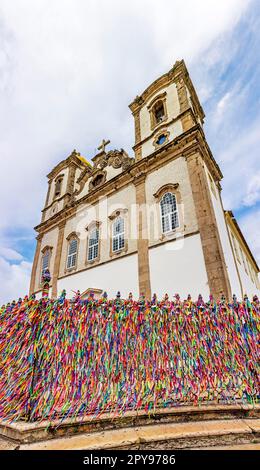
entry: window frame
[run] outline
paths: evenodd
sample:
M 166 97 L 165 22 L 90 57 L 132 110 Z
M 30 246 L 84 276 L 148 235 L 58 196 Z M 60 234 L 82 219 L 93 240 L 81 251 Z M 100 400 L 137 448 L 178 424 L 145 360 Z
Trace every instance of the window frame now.
M 122 209 L 118 209 L 113 212 L 109 217 L 110 221 L 111 221 L 110 232 L 110 256 L 111 258 L 116 257 L 121 254 L 126 253 L 128 250 L 128 221 L 126 215 L 128 211 L 127 207 Z M 123 221 L 123 228 L 124 230 L 114 235 L 114 227 L 116 222 L 120 217 Z M 120 247 L 120 243 L 119 240 L 122 236 L 123 234 L 124 240 L 124 245 Z M 114 243 L 113 243 L 116 238 L 118 239 L 117 249 L 114 249 Z
M 63 179 L 64 181 L 64 174 L 61 174 L 57 176 L 54 181 L 54 193 L 53 200 L 54 200 L 60 197 L 62 193 Z M 56 188 L 59 183 L 60 187 L 60 190 L 58 194 L 56 194 Z
M 77 266 L 79 247 L 79 239 L 78 235 L 74 232 L 67 237 L 68 246 L 67 247 L 67 252 L 65 270 L 67 272 L 78 269 L 77 268 Z M 71 243 L 74 241 L 76 241 L 76 251 L 70 253 L 70 249 Z M 72 266 L 71 263 L 69 266 L 69 259 L 72 259 L 75 255 L 75 262 Z
M 179 216 L 176 194 L 170 191 L 166 191 L 161 197 L 159 202 L 160 204 L 160 211 L 161 227 L 163 235 L 167 235 L 175 231 L 180 227 L 180 223 Z M 163 214 L 163 207 L 162 202 L 163 200 L 167 195 L 171 195 L 174 199 L 175 205 L 175 209 L 170 211 L 165 214 Z M 169 230 L 164 230 L 164 219 L 168 220 Z M 172 223 L 173 217 L 176 217 L 177 223 L 174 228 Z
M 163 127 L 159 131 L 158 130 L 154 136 L 153 141 L 153 145 L 155 148 L 156 149 L 162 148 L 164 146 L 169 142 L 170 134 L 169 130 Z M 165 136 L 165 141 L 162 143 L 158 143 L 158 139 L 162 136 Z
M 39 280 L 39 284 L 41 287 L 42 276 L 44 271 L 47 269 L 50 271 L 50 264 L 52 252 L 53 247 L 49 246 L 45 246 L 41 251 L 42 254 L 41 257 L 40 273 Z M 47 266 L 46 266 L 43 271 L 43 260 L 46 255 L 47 253 L 48 255 L 48 262 Z
M 90 263 L 96 262 L 99 258 L 99 250 L 100 234 L 100 230 L 98 225 L 93 225 L 89 230 L 88 242 L 87 251 L 87 262 Z M 96 239 L 95 237 L 96 243 L 91 244 L 91 239 L 92 239 L 91 235 L 95 230 L 97 234 L 97 235 Z M 95 248 L 96 250 L 96 256 L 92 256 L 90 259 L 90 252 L 95 253 Z
M 154 98 L 147 107 L 148 110 L 150 114 L 150 120 L 151 130 L 152 130 L 164 123 L 168 120 L 167 107 L 166 101 L 167 97 L 167 93 L 166 91 L 162 93 L 161 93 Z M 164 111 L 164 115 L 162 119 L 158 122 L 156 119 L 156 110 L 159 104 L 163 104 L 162 105 Z
M 125 222 L 124 218 L 120 215 L 114 219 L 112 226 L 112 252 L 115 253 L 121 251 L 125 248 Z M 114 231 L 116 225 L 119 221 L 120 224 L 122 221 L 123 228 L 120 232 L 116 233 L 114 233 L 115 229 Z M 114 244 L 115 240 L 117 243 L 118 248 L 114 249 Z M 123 239 L 123 244 L 121 247 L 120 244 Z

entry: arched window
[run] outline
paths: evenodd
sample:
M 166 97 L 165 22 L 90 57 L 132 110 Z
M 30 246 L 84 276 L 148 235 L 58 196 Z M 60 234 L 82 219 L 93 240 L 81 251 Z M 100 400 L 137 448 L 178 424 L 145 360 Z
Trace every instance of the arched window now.
M 89 234 L 88 251 L 88 261 L 92 261 L 96 259 L 98 257 L 99 243 L 99 231 L 98 227 L 94 227 L 90 232 Z
M 49 269 L 50 251 L 49 249 L 46 249 L 43 254 L 42 257 L 42 271 L 41 275 L 42 274 L 44 273 L 46 269 Z
M 162 122 L 167 120 L 168 119 L 167 112 L 167 106 L 166 102 L 167 98 L 167 94 L 168 93 L 164 92 L 158 95 L 148 104 L 147 108 L 150 114 L 151 130 L 152 128 L 152 130 Z
M 125 245 L 125 226 L 124 219 L 120 216 L 115 219 L 115 220 L 113 224 L 112 231 L 112 251 L 115 252 L 121 250 Z
M 95 188 L 101 184 L 102 184 L 104 180 L 104 175 L 102 174 L 100 174 L 96 176 L 92 182 L 93 188 Z
M 174 194 L 170 192 L 167 192 L 162 198 L 160 202 L 161 211 L 162 229 L 163 233 L 167 233 L 170 232 L 179 226 L 179 223 L 177 207 L 176 198 Z
M 69 240 L 68 254 L 67 259 L 67 269 L 74 268 L 76 265 L 77 256 L 78 244 L 78 239 L 75 237 Z
M 165 114 L 164 105 L 162 101 L 158 101 L 154 106 L 153 111 L 154 113 L 155 123 L 158 124 L 164 120 L 165 116 Z
M 57 197 L 61 194 L 62 180 L 63 182 L 63 176 L 62 176 L 58 178 L 55 183 L 55 191 L 54 195 L 55 199 Z

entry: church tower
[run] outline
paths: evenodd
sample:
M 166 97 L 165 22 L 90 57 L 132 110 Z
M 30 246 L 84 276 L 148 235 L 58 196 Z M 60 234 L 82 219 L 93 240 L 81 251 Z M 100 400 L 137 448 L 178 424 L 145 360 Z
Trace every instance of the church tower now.
M 206 298 L 211 294 L 218 300 L 223 295 L 229 300 L 234 292 L 241 298 L 244 294 L 253 295 L 259 291 L 258 266 L 231 211 L 224 211 L 221 196 L 221 181 L 223 177 L 207 143 L 203 128 L 204 113 L 183 59 L 176 62 L 171 69 L 148 86 L 129 106 L 134 118 L 135 131 L 133 148 L 134 158 L 123 149 L 106 150 L 111 141 L 103 139 L 96 155 L 90 155 L 88 161 L 76 151 L 57 165 L 48 175 L 48 190 L 41 222 L 35 229 L 38 233 L 36 249 L 32 272 L 30 292 L 41 296 L 42 286 L 42 275 L 47 267 L 51 275 L 51 295 L 55 298 L 64 288 L 70 298 L 78 288 L 84 297 L 90 289 L 100 294 L 104 290 L 112 297 L 119 290 L 124 298 L 131 291 L 136 298 L 141 294 L 149 300 L 155 291 L 160 298 L 167 292 L 171 295 L 177 292 L 184 298 L 189 292 L 193 298 L 201 294 Z
M 190 233 L 187 227 L 191 224 L 191 220 L 196 218 L 197 226 L 200 235 L 210 291 L 216 298 L 223 294 L 229 299 L 231 295 L 231 289 L 218 226 L 208 183 L 209 177 L 212 181 L 220 198 L 222 174 L 211 153 L 206 141 L 203 129 L 205 115 L 191 80 L 185 64 L 183 60 L 176 62 L 171 70 L 156 80 L 139 96 L 129 105 L 134 117 L 135 129 L 135 143 L 134 148 L 136 162 L 144 161 L 154 155 L 158 159 L 162 158 L 162 164 L 167 154 L 171 155 L 171 160 L 176 162 L 175 171 L 185 173 L 184 165 L 187 169 L 187 176 L 183 176 L 182 187 L 183 194 L 190 185 L 191 190 L 190 201 L 183 201 L 183 195 L 179 192 L 180 199 L 184 205 L 184 214 L 183 231 L 184 237 Z M 189 208 L 193 204 L 194 214 Z M 176 181 L 179 186 L 180 181 Z
M 202 126 L 205 115 L 201 106 L 185 65 L 184 61 L 180 61 L 175 63 L 172 69 L 154 82 L 143 92 L 141 96 L 137 96 L 130 106 L 134 118 L 135 126 L 135 143 L 134 147 L 135 155 L 137 161 L 146 157 L 169 142 L 173 141 L 177 136 L 189 131 L 197 124 Z

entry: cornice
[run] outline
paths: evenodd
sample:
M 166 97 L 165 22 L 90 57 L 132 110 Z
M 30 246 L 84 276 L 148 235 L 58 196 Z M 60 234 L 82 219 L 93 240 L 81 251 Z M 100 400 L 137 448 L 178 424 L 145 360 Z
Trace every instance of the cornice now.
M 191 80 L 184 60 L 176 61 L 173 67 L 169 71 L 158 78 L 144 90 L 144 92 L 139 96 L 137 96 L 129 106 L 130 110 L 131 110 L 133 115 L 139 112 L 142 107 L 148 103 L 148 101 L 152 99 L 154 94 L 159 92 L 162 89 L 168 86 L 172 83 L 180 83 L 183 81 L 189 89 L 192 101 L 195 108 L 203 124 L 204 117 L 205 119 L 205 114 L 203 109 L 198 98 L 196 91 Z
M 215 172 L 221 180 L 222 175 L 216 163 L 212 161 L 212 155 L 204 140 L 205 138 L 200 125 L 195 126 L 168 143 L 161 148 L 156 150 L 151 154 L 144 158 L 136 162 L 128 169 L 113 178 L 73 203 L 73 207 L 67 207 L 55 214 L 49 219 L 36 226 L 35 230 L 40 233 L 56 227 L 60 223 L 74 216 L 82 204 L 95 204 L 101 198 L 109 195 L 123 188 L 131 183 L 137 185 L 145 179 L 146 175 L 155 169 L 168 163 L 168 162 L 180 157 L 188 158 L 196 152 L 199 152 L 202 157 L 208 165 L 213 165 Z
M 180 72 L 180 69 L 187 70 L 184 61 L 176 61 L 172 69 L 158 78 L 153 82 L 144 90 L 140 96 L 136 96 L 132 103 L 130 103 L 129 107 L 133 113 L 137 111 L 148 101 L 148 99 L 152 98 L 153 94 L 157 92 L 162 88 L 166 86 L 173 81 L 174 76 L 177 76 L 178 72 Z

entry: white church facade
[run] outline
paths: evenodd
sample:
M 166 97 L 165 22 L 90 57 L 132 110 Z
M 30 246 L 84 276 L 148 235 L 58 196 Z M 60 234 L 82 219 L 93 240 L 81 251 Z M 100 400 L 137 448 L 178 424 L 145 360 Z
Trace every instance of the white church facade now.
M 107 150 L 108 142 L 103 141 L 91 164 L 76 151 L 56 166 L 48 175 L 48 190 L 40 224 L 35 228 L 38 234 L 31 279 L 30 292 L 40 296 L 42 288 L 41 282 L 42 272 L 48 267 L 51 275 L 51 296 L 55 298 L 65 289 L 69 298 L 78 290 L 85 296 L 91 289 L 98 295 L 105 291 L 113 298 L 118 290 L 124 298 L 131 292 L 136 299 L 142 292 L 149 299 L 155 291 L 160 298 L 167 292 L 170 296 L 178 293 L 185 298 L 190 293 L 194 299 L 201 293 L 206 299 L 211 294 L 217 299 L 223 294 L 230 299 L 234 293 L 239 297 L 259 294 L 259 268 L 231 211 L 225 211 L 222 204 L 220 183 L 223 176 L 208 146 L 203 129 L 204 113 L 184 62 L 179 60 L 169 72 L 160 77 L 130 104 L 135 126 L 134 156 L 130 157 L 124 150 Z

